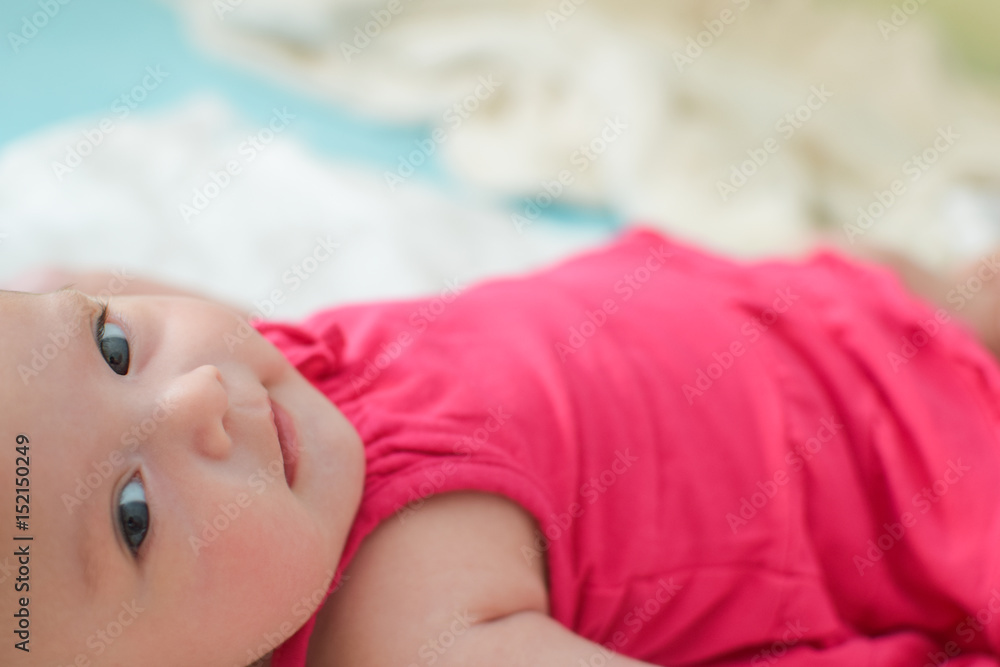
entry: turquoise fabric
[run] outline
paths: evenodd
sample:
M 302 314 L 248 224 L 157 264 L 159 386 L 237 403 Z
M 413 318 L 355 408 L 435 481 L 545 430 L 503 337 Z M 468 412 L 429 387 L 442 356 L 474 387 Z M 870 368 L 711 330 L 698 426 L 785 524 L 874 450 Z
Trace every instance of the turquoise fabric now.
M 119 118 L 125 104 L 135 105 L 129 113 L 146 113 L 173 106 L 200 92 L 212 92 L 226 99 L 250 125 L 266 125 L 276 107 L 285 107 L 297 116 L 291 132 L 318 152 L 342 162 L 353 163 L 381 172 L 397 168 L 401 157 L 415 149 L 415 143 L 430 136 L 432 126 L 385 124 L 313 98 L 199 51 L 187 38 L 178 14 L 155 0 L 3 0 L 0 4 L 0 29 L 3 35 L 0 58 L 0 148 L 19 137 L 55 123 L 76 119 Z M 615 228 L 619 222 L 608 210 L 552 205 L 540 219 Z M 453 191 L 459 188 L 433 156 L 416 170 L 416 177 Z M 155 87 L 132 96 L 135 86 L 156 81 L 148 73 L 158 71 L 167 75 Z M 523 201 L 500 201 L 497 205 L 512 212 L 523 210 Z

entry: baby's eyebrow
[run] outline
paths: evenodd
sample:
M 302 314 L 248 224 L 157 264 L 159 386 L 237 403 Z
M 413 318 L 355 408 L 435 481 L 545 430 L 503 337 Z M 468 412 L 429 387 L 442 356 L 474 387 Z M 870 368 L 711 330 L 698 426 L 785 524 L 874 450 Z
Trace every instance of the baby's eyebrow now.
M 76 283 L 68 283 L 54 291 L 52 291 L 56 293 L 63 292 L 76 292 L 81 295 L 87 296 L 82 292 L 74 288 Z
M 93 313 L 96 309 L 95 302 L 93 298 L 67 285 L 53 292 L 53 294 L 60 294 L 64 293 L 70 295 L 73 310 L 69 313 L 69 306 L 59 314 L 64 318 L 64 324 L 75 328 L 85 320 L 87 315 Z M 79 331 L 84 332 L 88 329 L 84 327 Z

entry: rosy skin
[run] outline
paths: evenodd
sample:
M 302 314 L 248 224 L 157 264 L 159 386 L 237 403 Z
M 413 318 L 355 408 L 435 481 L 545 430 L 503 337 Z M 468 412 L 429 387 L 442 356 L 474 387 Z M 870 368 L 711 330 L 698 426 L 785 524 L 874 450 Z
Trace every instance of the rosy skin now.
M 319 604 L 337 564 L 360 501 L 364 475 L 364 452 L 358 433 L 329 400 L 319 393 L 256 330 L 241 340 L 239 313 L 202 299 L 159 296 L 113 297 L 102 341 L 129 345 L 128 373 L 120 376 L 124 364 L 99 348 L 94 335 L 100 305 L 77 291 L 65 290 L 42 295 L 0 291 L 0 480 L 9 493 L 0 505 L 0 618 L 0 664 L 49 665 L 241 666 L 254 662 L 304 623 Z M 30 438 L 30 530 L 15 529 L 14 487 L 17 435 Z M 289 412 L 298 432 L 299 450 L 292 487 L 288 483 L 268 397 Z M 118 511 L 123 498 L 147 502 L 150 526 L 134 556 L 124 535 L 141 538 L 141 524 L 123 529 Z M 30 597 L 30 654 L 14 649 L 15 612 L 21 595 Z M 15 593 L 15 547 L 30 544 L 30 593 Z M 51 357 L 35 374 L 29 372 L 35 350 Z M 12 542 L 14 536 L 33 535 L 33 542 Z M 96 577 L 89 592 L 85 569 Z

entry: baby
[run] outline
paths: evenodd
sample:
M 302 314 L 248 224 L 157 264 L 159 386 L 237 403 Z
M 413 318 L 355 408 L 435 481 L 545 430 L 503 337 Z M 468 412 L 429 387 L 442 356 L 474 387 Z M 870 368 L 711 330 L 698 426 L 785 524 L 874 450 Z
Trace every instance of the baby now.
M 53 667 L 437 666 L 842 665 L 1000 665 L 1000 371 L 987 349 L 997 347 L 994 259 L 978 265 L 963 279 L 940 281 L 901 261 L 891 271 L 822 251 L 803 261 L 740 263 L 709 255 L 640 227 L 609 244 L 524 278 L 490 280 L 455 295 L 332 308 L 295 324 L 251 319 L 236 309 L 133 280 L 120 290 L 96 276 L 45 294 L 1 292 L 0 470 L 10 490 L 1 510 L 2 664 Z

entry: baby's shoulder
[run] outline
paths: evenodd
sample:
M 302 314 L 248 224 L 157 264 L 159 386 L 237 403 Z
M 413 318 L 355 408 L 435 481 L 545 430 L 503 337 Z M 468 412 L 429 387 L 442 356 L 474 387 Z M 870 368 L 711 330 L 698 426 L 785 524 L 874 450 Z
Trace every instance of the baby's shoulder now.
M 417 510 L 399 513 L 381 524 L 365 539 L 344 574 L 344 583 L 332 594 L 319 615 L 309 651 L 308 665 L 350 664 L 356 666 L 414 663 L 440 652 L 475 624 L 529 609 L 549 614 L 545 560 L 531 557 L 537 523 L 525 509 L 504 496 L 474 491 L 457 491 L 430 496 Z M 448 642 L 442 635 L 453 634 Z

